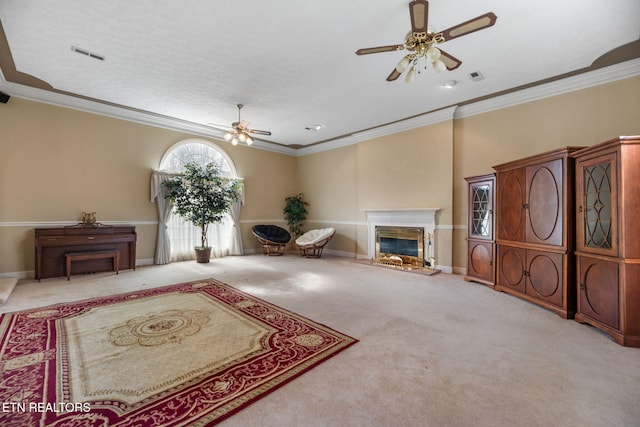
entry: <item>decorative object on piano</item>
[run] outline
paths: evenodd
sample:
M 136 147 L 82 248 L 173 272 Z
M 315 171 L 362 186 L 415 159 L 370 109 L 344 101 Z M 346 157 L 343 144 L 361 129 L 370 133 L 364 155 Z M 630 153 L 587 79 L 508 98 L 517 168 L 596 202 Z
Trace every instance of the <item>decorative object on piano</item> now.
M 174 212 L 185 220 L 200 228 L 201 234 L 201 246 L 195 248 L 196 260 L 203 263 L 209 262 L 211 248 L 208 244 L 207 233 L 209 224 L 221 222 L 229 212 L 233 203 L 239 200 L 240 196 L 241 181 L 227 178 L 220 175 L 219 167 L 212 163 L 202 166 L 191 163 L 185 166 L 185 172 L 171 178 L 163 184 L 167 190 L 166 198 L 172 203 Z
M 81 223 L 84 227 L 96 227 L 97 223 L 96 214 L 96 212 L 86 213 L 88 212 L 82 212 Z

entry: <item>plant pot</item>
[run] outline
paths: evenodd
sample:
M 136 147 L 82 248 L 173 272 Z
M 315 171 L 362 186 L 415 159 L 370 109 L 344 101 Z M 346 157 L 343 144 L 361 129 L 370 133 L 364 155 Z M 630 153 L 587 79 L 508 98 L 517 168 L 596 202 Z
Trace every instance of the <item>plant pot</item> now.
M 209 263 L 210 260 L 211 248 L 207 247 L 208 248 L 197 248 L 199 247 L 195 248 L 196 257 L 196 261 L 199 263 Z

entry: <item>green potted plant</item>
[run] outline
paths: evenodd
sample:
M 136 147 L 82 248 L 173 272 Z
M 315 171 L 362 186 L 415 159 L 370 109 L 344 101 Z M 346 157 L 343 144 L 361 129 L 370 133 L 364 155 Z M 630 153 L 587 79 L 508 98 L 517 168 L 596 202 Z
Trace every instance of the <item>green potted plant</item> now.
M 303 198 L 303 194 L 299 193 L 298 195 L 286 197 L 285 200 L 286 203 L 283 212 L 288 225 L 291 232 L 294 236 L 294 240 L 302 234 L 303 234 L 302 228 L 302 223 L 306 218 L 308 213 L 306 208 L 309 204 Z
M 190 163 L 185 166 L 185 172 L 171 178 L 163 184 L 167 190 L 166 198 L 172 201 L 174 212 L 200 229 L 201 233 L 201 246 L 195 248 L 197 261 L 205 263 L 209 262 L 211 250 L 207 238 L 207 232 L 209 224 L 220 222 L 230 210 L 233 203 L 239 199 L 241 183 L 221 176 L 218 167 L 211 162 L 203 167 L 196 164 Z

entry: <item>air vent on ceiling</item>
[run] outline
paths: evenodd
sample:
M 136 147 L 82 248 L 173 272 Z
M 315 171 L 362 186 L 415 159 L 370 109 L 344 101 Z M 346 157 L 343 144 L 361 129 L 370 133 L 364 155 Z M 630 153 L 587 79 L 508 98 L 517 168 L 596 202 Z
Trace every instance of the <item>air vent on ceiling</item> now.
M 478 71 L 476 71 L 469 74 L 469 78 L 473 81 L 477 82 L 483 80 L 484 80 L 484 76 Z
M 105 60 L 105 57 L 101 55 L 79 48 L 75 46 L 71 46 L 71 50 L 73 51 L 89 57 L 103 61 Z

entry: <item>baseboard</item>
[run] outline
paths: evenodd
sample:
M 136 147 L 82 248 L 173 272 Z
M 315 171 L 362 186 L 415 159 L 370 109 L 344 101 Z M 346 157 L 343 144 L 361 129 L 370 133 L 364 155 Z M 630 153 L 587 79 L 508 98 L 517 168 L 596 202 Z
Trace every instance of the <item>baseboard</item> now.
M 35 273 L 34 269 L 29 271 L 14 272 L 0 273 L 0 278 L 11 277 L 22 279 L 31 278 L 35 277 Z
M 442 273 L 452 274 L 453 270 L 451 266 L 447 266 L 438 265 L 437 264 L 435 268 L 441 270 Z
M 466 275 L 467 273 L 467 268 L 465 267 L 453 267 L 452 272 L 453 270 L 453 274 Z

